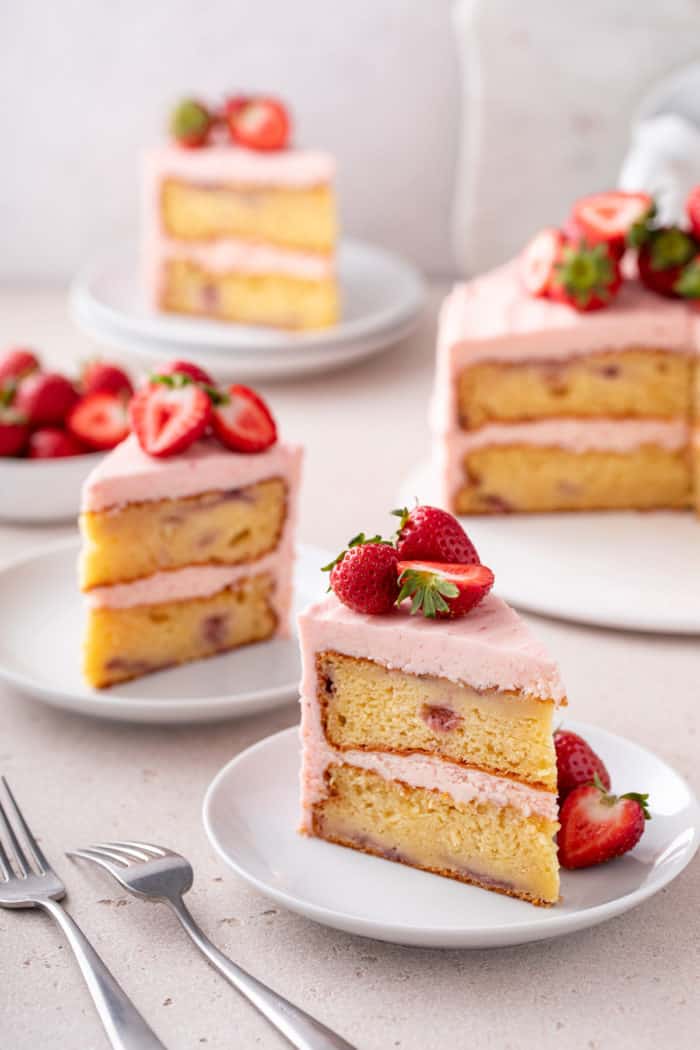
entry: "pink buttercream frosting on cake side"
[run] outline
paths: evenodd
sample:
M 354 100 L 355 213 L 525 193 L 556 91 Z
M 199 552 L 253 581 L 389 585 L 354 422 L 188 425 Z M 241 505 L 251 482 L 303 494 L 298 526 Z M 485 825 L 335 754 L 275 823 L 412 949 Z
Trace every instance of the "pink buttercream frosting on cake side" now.
M 82 511 L 103 511 L 129 503 L 182 498 L 209 491 L 224 491 L 242 488 L 263 479 L 278 476 L 286 480 L 290 491 L 295 491 L 299 481 L 302 453 L 301 446 L 279 442 L 262 453 L 239 453 L 225 448 L 213 438 L 200 439 L 181 454 L 161 459 L 151 457 L 141 449 L 136 437 L 132 434 L 116 448 L 91 472 L 83 485 L 81 507 Z
M 414 786 L 441 791 L 464 803 L 479 799 L 500 806 L 511 805 L 527 813 L 535 812 L 556 820 L 557 800 L 553 793 L 427 755 L 405 755 L 357 750 L 337 752 L 324 736 L 317 696 L 316 653 L 328 650 L 367 659 L 413 674 L 426 674 L 466 683 L 479 690 L 517 691 L 561 704 L 566 699 L 558 668 L 513 610 L 495 596 L 489 596 L 464 619 L 437 622 L 411 616 L 403 608 L 381 617 L 353 613 L 332 594 L 308 608 L 298 617 L 302 660 L 301 707 L 303 828 L 309 831 L 313 805 L 326 796 L 325 771 L 334 762 L 350 764 Z
M 291 606 L 295 532 L 303 451 L 301 446 L 278 443 L 261 454 L 243 454 L 227 450 L 213 439 L 202 439 L 179 455 L 164 459 L 150 458 L 139 446 L 135 436 L 131 435 L 97 466 L 85 481 L 82 497 L 82 510 L 108 512 L 130 503 L 187 497 L 210 491 L 233 491 L 267 478 L 281 477 L 287 484 L 287 513 L 280 541 L 274 551 L 254 561 L 237 565 L 202 565 L 161 572 L 127 583 L 92 588 L 87 594 L 88 606 L 122 608 L 209 596 L 232 586 L 247 577 L 268 573 L 275 582 L 272 601 L 278 620 L 278 635 L 289 636 L 289 611 Z
M 686 304 L 657 296 L 632 279 L 625 283 L 610 308 L 582 314 L 566 305 L 529 296 L 522 288 L 515 261 L 469 282 L 458 284 L 446 298 L 440 312 L 435 383 L 430 411 L 433 436 L 433 467 L 439 483 L 440 500 L 448 505 L 463 479 L 463 458 L 468 452 L 494 444 L 545 445 L 580 452 L 590 450 L 628 452 L 647 444 L 657 444 L 673 452 L 688 443 L 688 428 L 685 420 L 587 419 L 552 419 L 511 423 L 490 423 L 469 433 L 459 427 L 457 403 L 457 379 L 464 367 L 481 362 L 558 362 L 597 351 L 644 347 L 657 348 L 680 353 L 696 353 L 700 347 L 700 325 Z

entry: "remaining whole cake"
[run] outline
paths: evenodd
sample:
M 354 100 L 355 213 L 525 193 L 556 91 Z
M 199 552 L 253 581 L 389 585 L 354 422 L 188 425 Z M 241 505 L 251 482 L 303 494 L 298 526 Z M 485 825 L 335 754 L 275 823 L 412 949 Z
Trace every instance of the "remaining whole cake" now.
M 227 115 L 212 121 L 204 139 L 193 144 L 180 138 L 151 150 L 146 157 L 144 208 L 145 279 L 150 302 L 157 310 L 211 317 L 222 320 L 295 329 L 318 329 L 334 324 L 338 317 L 338 291 L 335 267 L 337 224 L 334 189 L 335 161 L 328 153 L 287 147 L 288 125 L 270 147 L 237 133 L 242 121 L 264 120 L 268 107 L 280 105 L 269 100 L 232 100 Z
M 487 592 L 494 576 L 478 563 L 454 565 L 402 560 L 413 522 L 422 519 L 420 528 L 434 554 L 435 520 L 442 531 L 460 528 L 452 517 L 434 508 L 418 508 L 404 519 L 396 545 L 359 544 L 343 555 L 330 578 L 335 592 L 302 613 L 299 620 L 302 661 L 302 830 L 310 835 L 540 904 L 554 904 L 560 895 L 555 834 L 558 828 L 556 755 L 553 740 L 553 716 L 566 699 L 558 668 L 511 608 Z M 426 594 L 446 596 L 432 615 Z M 412 609 L 427 615 L 412 615 L 404 597 L 413 595 Z M 376 592 L 386 599 L 381 613 Z
M 431 412 L 435 466 L 442 503 L 459 513 L 617 509 L 680 508 L 700 506 L 700 493 L 692 466 L 692 432 L 700 401 L 694 393 L 700 332 L 693 308 L 677 299 L 695 273 L 696 242 L 689 232 L 651 226 L 653 211 L 647 195 L 619 193 L 584 199 L 575 206 L 567 233 L 548 229 L 534 238 L 518 264 L 514 262 L 454 289 L 444 303 L 439 322 L 436 380 Z M 641 243 L 636 259 L 619 266 L 626 236 Z M 610 223 L 616 213 L 625 228 Z
M 268 446 L 255 452 L 226 447 L 213 435 L 206 435 L 198 422 L 192 442 L 165 456 L 163 443 L 150 454 L 141 445 L 157 439 L 159 413 L 182 411 L 184 418 L 170 416 L 179 434 L 193 414 L 189 399 L 196 395 L 198 405 L 209 403 L 209 396 L 195 383 L 163 390 L 154 381 L 131 402 L 136 431 L 106 457 L 84 484 L 80 522 L 84 543 L 80 561 L 80 584 L 86 595 L 87 621 L 84 650 L 84 673 L 89 683 L 100 688 L 166 667 L 288 632 L 296 504 L 302 454 L 300 447 L 265 438 Z M 231 406 L 246 388 L 232 388 Z M 239 436 L 250 423 L 239 414 Z M 144 419 L 156 425 L 150 431 Z

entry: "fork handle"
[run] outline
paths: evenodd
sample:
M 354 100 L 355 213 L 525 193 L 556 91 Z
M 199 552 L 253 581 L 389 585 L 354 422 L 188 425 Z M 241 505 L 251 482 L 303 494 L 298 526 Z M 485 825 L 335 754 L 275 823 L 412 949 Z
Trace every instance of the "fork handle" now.
M 107 1035 L 114 1050 L 167 1050 L 148 1025 L 106 966 L 77 924 L 60 904 L 53 900 L 45 900 L 37 903 L 54 919 L 65 935 L 78 963 L 105 1029 Z
M 221 952 L 209 939 L 197 924 L 181 898 L 167 898 L 185 930 L 210 963 L 275 1026 L 297 1050 L 357 1050 L 352 1045 L 324 1025 L 246 972 Z

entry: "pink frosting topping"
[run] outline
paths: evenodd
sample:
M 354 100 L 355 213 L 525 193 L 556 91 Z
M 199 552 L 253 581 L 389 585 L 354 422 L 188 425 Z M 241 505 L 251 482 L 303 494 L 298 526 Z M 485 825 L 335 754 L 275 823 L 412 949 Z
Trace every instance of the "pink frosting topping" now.
M 300 446 L 279 442 L 263 452 L 254 454 L 239 453 L 226 449 L 213 438 L 206 438 L 196 442 L 181 454 L 169 458 L 157 459 L 146 455 L 133 433 L 108 455 L 87 477 L 82 489 L 82 511 L 101 511 L 130 503 L 182 498 L 209 491 L 224 491 L 238 489 L 272 477 L 281 477 L 287 481 L 290 493 L 297 489 L 301 468 L 302 450 Z
M 418 675 L 425 674 L 467 684 L 478 690 L 518 691 L 531 696 L 560 703 L 565 700 L 565 691 L 556 663 L 533 636 L 517 613 L 499 598 L 490 594 L 466 616 L 455 620 L 434 621 L 421 616 L 412 616 L 403 607 L 383 616 L 357 614 L 344 605 L 332 593 L 302 612 L 299 617 L 303 672 L 302 695 L 315 695 L 315 653 L 326 650 L 335 650 L 350 656 L 368 658 L 385 666 Z
M 264 153 L 224 143 L 215 144 L 203 149 L 186 149 L 174 143 L 167 143 L 146 152 L 145 162 L 147 177 L 161 181 L 166 178 L 177 178 L 191 183 L 208 184 L 227 183 L 248 186 L 282 186 L 294 188 L 303 188 L 327 183 L 334 178 L 336 167 L 334 157 L 326 152 L 315 150 L 291 149 Z

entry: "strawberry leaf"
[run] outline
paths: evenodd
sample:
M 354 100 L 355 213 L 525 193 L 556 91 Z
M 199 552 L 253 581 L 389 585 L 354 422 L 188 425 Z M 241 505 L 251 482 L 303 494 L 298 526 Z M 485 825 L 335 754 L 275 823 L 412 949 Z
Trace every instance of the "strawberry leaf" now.
M 637 802 L 642 810 L 645 821 L 653 819 L 648 807 L 648 801 L 649 797 L 648 793 L 643 793 L 629 792 L 620 796 L 620 798 Z

